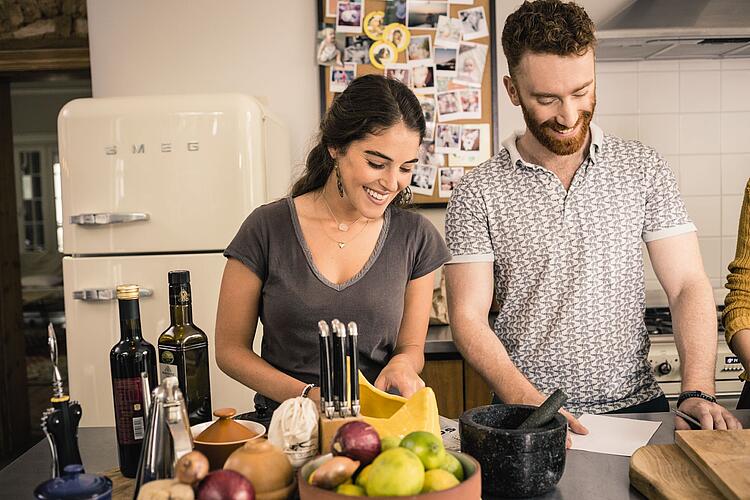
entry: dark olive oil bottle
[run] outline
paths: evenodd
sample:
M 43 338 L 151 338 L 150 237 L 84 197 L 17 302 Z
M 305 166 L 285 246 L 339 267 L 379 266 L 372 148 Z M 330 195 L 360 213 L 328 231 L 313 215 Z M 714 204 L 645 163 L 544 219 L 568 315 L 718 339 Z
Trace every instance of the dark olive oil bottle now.
M 139 287 L 135 285 L 122 285 L 117 287 L 117 296 L 119 308 L 121 339 L 110 351 L 110 361 L 119 463 L 122 476 L 135 479 L 146 428 L 151 393 L 158 383 L 156 364 L 156 351 L 153 345 L 142 338 L 139 305 Z
M 192 298 L 189 271 L 179 270 L 168 272 L 170 313 L 170 325 L 160 336 L 158 341 L 159 361 L 159 369 L 162 380 L 168 376 L 174 376 L 178 378 L 180 388 L 186 400 L 189 420 L 191 425 L 211 420 L 211 402 L 209 368 L 208 336 L 192 322 Z

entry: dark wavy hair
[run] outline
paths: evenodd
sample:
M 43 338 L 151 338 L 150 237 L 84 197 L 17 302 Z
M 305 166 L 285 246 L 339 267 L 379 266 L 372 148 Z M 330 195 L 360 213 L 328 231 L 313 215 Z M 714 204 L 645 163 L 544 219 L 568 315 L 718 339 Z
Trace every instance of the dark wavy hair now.
M 513 13 L 507 18 L 502 35 L 502 45 L 508 64 L 509 72 L 512 77 L 525 52 L 553 54 L 563 56 L 584 54 L 595 47 L 596 41 L 593 22 L 583 8 L 573 2 L 563 2 L 559 0 L 537 0 L 535 1 L 526 1 Z
M 320 122 L 317 143 L 308 154 L 303 174 L 293 185 L 291 193 L 294 197 L 322 188 L 333 171 L 334 161 L 329 152 L 330 146 L 344 154 L 352 142 L 363 139 L 369 134 L 377 134 L 401 122 L 409 129 L 418 133 L 421 141 L 425 134 L 426 127 L 423 112 L 418 99 L 410 89 L 401 82 L 378 75 L 366 75 L 353 80 L 342 93 L 336 97 Z M 407 198 L 402 191 L 391 202 L 397 206 L 404 206 L 408 204 Z

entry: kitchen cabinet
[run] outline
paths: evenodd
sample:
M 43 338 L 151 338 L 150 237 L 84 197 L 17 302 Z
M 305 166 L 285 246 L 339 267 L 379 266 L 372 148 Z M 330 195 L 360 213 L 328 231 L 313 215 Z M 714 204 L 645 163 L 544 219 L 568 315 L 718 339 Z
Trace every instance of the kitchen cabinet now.
M 457 354 L 447 357 L 433 357 L 428 355 L 421 375 L 426 385 L 432 388 L 435 393 L 440 414 L 448 418 L 457 419 L 465 410 L 491 403 L 491 390 L 477 372 Z

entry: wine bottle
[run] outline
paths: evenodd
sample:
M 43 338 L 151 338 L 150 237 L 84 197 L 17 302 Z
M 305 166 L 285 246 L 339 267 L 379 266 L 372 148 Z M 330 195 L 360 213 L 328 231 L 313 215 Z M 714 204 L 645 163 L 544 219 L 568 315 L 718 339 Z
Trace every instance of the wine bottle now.
M 139 305 L 139 287 L 135 285 L 122 285 L 117 287 L 117 296 L 119 308 L 121 339 L 110 351 L 110 364 L 113 393 L 119 464 L 122 475 L 129 478 L 135 478 L 142 446 L 152 390 L 158 385 L 156 351 L 153 345 L 142 338 Z
M 162 379 L 168 376 L 174 376 L 178 378 L 180 388 L 186 401 L 189 421 L 191 425 L 212 420 L 209 368 L 208 339 L 207 335 L 193 323 L 192 312 L 192 301 L 189 271 L 179 270 L 168 272 L 170 312 L 170 325 L 160 336 L 158 342 L 160 374 Z

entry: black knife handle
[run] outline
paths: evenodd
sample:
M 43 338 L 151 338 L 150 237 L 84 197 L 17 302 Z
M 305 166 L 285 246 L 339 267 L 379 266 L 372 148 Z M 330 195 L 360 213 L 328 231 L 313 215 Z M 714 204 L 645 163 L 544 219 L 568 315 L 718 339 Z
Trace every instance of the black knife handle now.
M 336 318 L 331 323 L 333 328 L 332 335 L 334 337 L 332 340 L 333 366 L 332 381 L 333 397 L 335 412 L 341 416 L 345 388 L 342 383 L 341 373 L 345 373 L 345 363 L 341 363 L 344 359 L 345 353 L 341 353 L 342 345 L 338 340 L 338 326 L 340 323 Z
M 321 398 L 321 414 L 325 414 L 329 418 L 331 417 L 329 407 L 332 402 L 331 357 L 331 344 L 330 331 L 326 322 L 322 320 L 318 322 L 320 333 L 319 341 L 320 353 L 320 376 Z
M 348 323 L 348 348 L 350 359 L 350 377 L 351 405 L 352 415 L 357 416 L 360 412 L 358 373 L 358 329 L 356 323 L 352 321 Z

